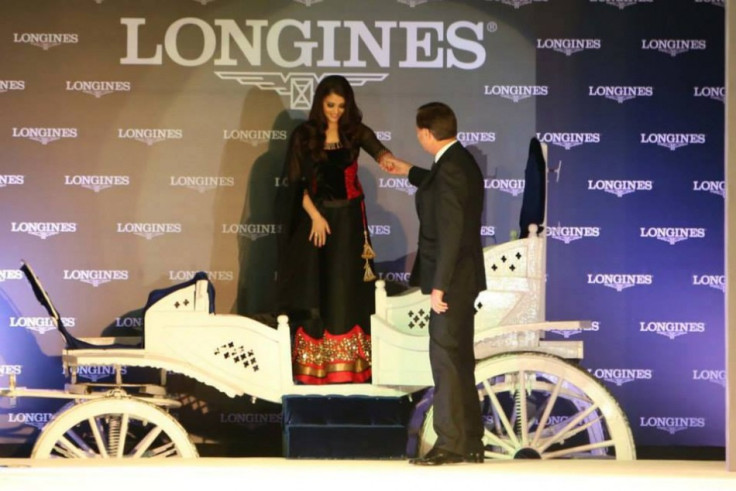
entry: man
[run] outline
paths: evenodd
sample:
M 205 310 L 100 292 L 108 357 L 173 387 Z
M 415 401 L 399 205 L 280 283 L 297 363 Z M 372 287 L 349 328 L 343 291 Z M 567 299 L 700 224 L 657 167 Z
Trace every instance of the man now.
M 422 169 L 399 160 L 393 160 L 385 167 L 389 172 L 408 176 L 410 182 L 418 188 L 415 196 L 420 225 L 418 252 L 411 276 L 410 285 L 420 286 L 423 293 L 432 295 L 429 326 L 430 342 L 429 355 L 435 387 L 434 402 L 434 428 L 438 437 L 434 447 L 426 456 L 410 461 L 418 465 L 438 465 L 461 462 L 483 462 L 482 426 L 479 401 L 474 379 L 475 362 L 473 348 L 474 322 L 474 301 L 480 291 L 486 289 L 480 232 L 484 189 L 482 173 L 471 154 L 456 140 L 457 122 L 453 109 L 442 103 L 433 102 L 420 107 L 416 114 L 417 137 L 424 150 L 435 157 L 431 170 Z

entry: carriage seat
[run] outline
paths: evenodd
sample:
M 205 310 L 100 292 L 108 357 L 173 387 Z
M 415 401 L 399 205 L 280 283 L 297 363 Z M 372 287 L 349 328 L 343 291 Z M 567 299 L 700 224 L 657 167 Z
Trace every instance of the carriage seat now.
M 475 328 L 476 332 L 504 325 L 521 324 L 543 321 L 544 315 L 544 248 L 543 239 L 533 234 L 526 238 L 483 248 L 487 288 L 479 294 L 475 301 Z M 388 295 L 382 283 L 378 283 L 376 290 L 376 314 L 383 319 L 396 330 L 412 336 L 426 336 L 429 322 L 430 307 L 429 296 L 421 293 L 418 288 L 412 288 L 399 295 Z
M 134 349 L 142 347 L 142 338 L 135 337 L 131 339 L 127 338 L 125 340 L 118 338 L 94 338 L 94 343 L 92 339 L 84 339 L 76 337 L 66 329 L 62 318 L 50 298 L 47 292 L 31 267 L 26 261 L 22 261 L 20 270 L 23 272 L 30 284 L 36 298 L 55 322 L 58 331 L 62 336 L 65 342 L 65 349 L 70 350 L 93 349 L 117 349 L 121 348 Z
M 184 310 L 197 311 L 206 311 L 213 314 L 215 310 L 215 291 L 212 283 L 205 272 L 199 271 L 190 280 L 161 289 L 152 290 L 149 294 L 146 304 L 143 310 L 144 324 L 146 314 L 150 311 L 180 311 Z
M 143 330 L 145 334 L 145 324 L 146 314 L 150 311 L 180 310 L 184 309 L 214 313 L 215 298 L 214 287 L 204 272 L 197 272 L 193 278 L 185 282 L 165 288 L 151 291 L 143 311 Z M 143 337 L 121 338 L 111 337 L 89 338 L 78 338 L 68 331 L 62 318 L 39 279 L 31 267 L 26 261 L 22 261 L 20 269 L 27 278 L 38 301 L 55 321 L 57 329 L 64 339 L 67 350 L 91 349 L 143 349 L 144 341 Z
M 205 272 L 199 271 L 191 279 L 175 285 L 160 289 L 152 290 L 149 294 L 146 304 L 143 310 L 143 333 L 146 334 L 146 325 L 150 330 L 149 313 L 184 312 L 203 312 L 211 314 L 215 314 L 215 291 L 214 286 Z

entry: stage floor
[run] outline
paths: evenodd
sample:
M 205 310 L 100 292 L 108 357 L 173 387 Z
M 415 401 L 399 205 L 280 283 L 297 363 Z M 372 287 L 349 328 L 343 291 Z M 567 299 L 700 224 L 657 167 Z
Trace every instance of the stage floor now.
M 578 489 L 629 491 L 649 491 L 736 490 L 736 472 L 728 473 L 723 461 L 666 461 L 644 460 L 629 462 L 607 461 L 490 461 L 483 464 L 457 464 L 433 468 L 412 466 L 405 461 L 359 460 L 297 460 L 277 458 L 201 458 L 190 460 L 171 460 L 159 461 L 148 459 L 115 463 L 100 461 L 33 461 L 25 459 L 0 459 L 0 490 L 9 491 L 36 489 L 73 490 L 87 489 L 140 491 L 146 489 L 246 489 L 264 485 L 282 489 L 314 489 L 335 488 L 355 490 L 399 489 L 403 486 L 414 490 L 433 489 L 472 489 L 475 485 L 490 489 L 538 489 L 555 490 Z

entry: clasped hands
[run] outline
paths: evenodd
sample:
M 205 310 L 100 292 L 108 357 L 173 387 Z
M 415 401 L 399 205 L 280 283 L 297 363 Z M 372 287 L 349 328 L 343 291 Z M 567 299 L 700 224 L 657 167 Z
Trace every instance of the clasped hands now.
M 407 175 L 412 166 L 410 163 L 396 157 L 390 153 L 385 153 L 379 160 L 379 164 L 382 170 L 388 173 L 396 175 Z

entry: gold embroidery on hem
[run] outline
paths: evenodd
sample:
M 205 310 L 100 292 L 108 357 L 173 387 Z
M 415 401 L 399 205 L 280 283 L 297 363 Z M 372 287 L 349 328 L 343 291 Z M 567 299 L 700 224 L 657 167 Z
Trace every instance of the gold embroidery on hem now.
M 329 373 L 348 371 L 359 373 L 370 368 L 371 351 L 370 336 L 365 334 L 360 328 L 356 327 L 349 333 L 337 336 L 326 333 L 324 338 L 320 340 L 314 339 L 301 330 L 297 331 L 294 342 L 293 358 L 295 365 L 295 373 L 312 375 L 322 377 Z

